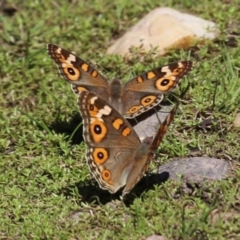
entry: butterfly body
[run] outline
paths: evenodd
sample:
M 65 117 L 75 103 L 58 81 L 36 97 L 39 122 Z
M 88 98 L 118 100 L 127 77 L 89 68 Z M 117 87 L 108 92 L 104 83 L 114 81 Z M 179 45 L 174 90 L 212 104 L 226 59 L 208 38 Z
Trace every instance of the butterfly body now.
M 109 81 L 91 66 L 83 60 L 72 53 L 64 49 L 52 44 L 48 44 L 47 49 L 48 53 L 58 66 L 60 75 L 72 85 L 72 90 L 77 94 L 83 91 L 90 91 L 107 101 L 115 108 L 126 118 L 133 118 L 150 109 L 157 105 L 163 100 L 164 94 L 171 92 L 177 86 L 180 81 L 192 68 L 192 61 L 181 61 L 164 66 L 156 68 L 150 71 L 144 73 L 124 83 L 117 78 L 111 81 Z
M 92 174 L 98 182 L 100 187 L 114 193 L 124 186 L 123 195 L 127 194 L 135 185 L 143 175 L 147 169 L 149 164 L 153 157 L 154 153 L 166 132 L 167 128 L 171 122 L 176 111 L 177 107 L 173 110 L 167 119 L 159 126 L 158 133 L 155 138 L 147 138 L 141 142 L 138 136 L 128 121 L 113 107 L 107 102 L 93 93 L 86 91 L 84 91 L 79 94 L 78 103 L 83 120 L 83 134 L 87 147 L 86 155 L 87 163 Z

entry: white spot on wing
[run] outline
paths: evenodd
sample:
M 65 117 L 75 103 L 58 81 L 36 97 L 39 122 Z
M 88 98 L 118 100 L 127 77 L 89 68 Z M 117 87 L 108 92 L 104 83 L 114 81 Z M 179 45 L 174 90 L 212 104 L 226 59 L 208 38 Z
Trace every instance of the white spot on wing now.
M 55 51 L 59 54 L 61 54 L 61 50 L 63 49 L 59 48 Z
M 104 108 L 100 109 L 99 110 L 96 116 L 97 117 L 99 121 L 103 121 L 102 118 L 103 115 L 109 115 L 111 112 L 112 111 L 110 107 L 108 106 L 104 106 Z
M 111 113 L 112 109 L 108 106 L 104 106 L 104 107 L 102 110 L 101 108 L 99 112 L 103 114 L 104 115 L 109 115 Z
M 183 66 L 183 65 L 180 61 L 178 64 L 178 67 L 182 68 Z
M 70 64 L 72 63 L 70 62 L 75 62 L 76 61 L 76 57 L 74 55 L 70 54 L 66 61 L 67 62 Z
M 167 73 L 171 72 L 171 71 L 168 66 L 164 66 L 163 68 L 162 66 L 162 72 L 166 72 Z
M 93 96 L 90 100 L 90 103 L 93 104 L 95 103 L 95 101 L 98 97 L 96 95 L 94 98 Z

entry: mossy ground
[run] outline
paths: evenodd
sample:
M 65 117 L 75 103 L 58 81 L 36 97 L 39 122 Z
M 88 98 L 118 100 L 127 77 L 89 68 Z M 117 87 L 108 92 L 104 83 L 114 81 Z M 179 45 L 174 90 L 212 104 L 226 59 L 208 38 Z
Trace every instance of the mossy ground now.
M 0 42 L 1 46 L 0 63 L 0 137 L 0 183 L 1 187 L 0 204 L 0 238 L 5 239 L 140 239 L 153 234 L 163 235 L 170 239 L 240 239 L 239 205 L 240 199 L 239 188 L 240 172 L 237 166 L 240 159 L 240 131 L 232 126 L 233 119 L 239 110 L 240 98 L 240 81 L 239 77 L 240 61 L 239 53 L 240 17 L 239 1 L 216 0 L 212 1 L 179 1 L 162 0 L 142 1 L 137 4 L 133 1 L 120 0 L 116 1 L 103 0 L 85 1 L 9 1 L 2 8 L 0 14 Z M 182 59 L 191 59 L 195 64 L 194 70 L 183 82 L 183 87 L 188 81 L 191 86 L 176 118 L 161 146 L 160 153 L 161 161 L 153 161 L 150 166 L 149 173 L 160 164 L 173 158 L 190 156 L 197 150 L 199 155 L 228 159 L 236 169 L 228 180 L 215 182 L 211 185 L 207 198 L 199 188 L 192 196 L 183 194 L 177 200 L 171 196 L 182 184 L 170 182 L 139 192 L 135 190 L 129 197 L 129 201 L 124 203 L 119 200 L 119 195 L 112 195 L 100 189 L 90 174 L 84 158 L 85 146 L 81 134 L 81 120 L 76 103 L 76 98 L 70 90 L 69 84 L 59 77 L 56 66 L 46 53 L 46 43 L 53 43 L 73 51 L 82 58 L 93 65 L 110 79 L 121 74 L 123 80 L 127 80 L 134 76 L 152 68 Z M 165 57 L 154 58 L 150 53 L 142 63 L 137 56 L 129 63 L 120 57 L 104 55 L 110 41 L 123 33 L 149 11 L 160 6 L 172 7 L 216 22 L 221 32 L 217 40 L 185 50 L 173 51 Z M 215 118 L 208 130 L 197 127 L 208 117 Z M 222 216 L 213 219 L 213 210 Z M 78 221 L 73 220 L 73 216 L 78 216 Z

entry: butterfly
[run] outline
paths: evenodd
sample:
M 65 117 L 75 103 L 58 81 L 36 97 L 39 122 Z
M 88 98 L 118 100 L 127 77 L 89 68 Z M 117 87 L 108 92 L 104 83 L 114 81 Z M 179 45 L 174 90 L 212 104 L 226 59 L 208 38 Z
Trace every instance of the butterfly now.
M 109 103 L 126 118 L 134 118 L 159 104 L 163 100 L 164 94 L 171 92 L 172 90 L 176 88 L 180 81 L 188 72 L 192 70 L 193 64 L 191 61 L 181 61 L 153 69 L 138 76 L 124 83 L 117 78 L 111 81 L 109 81 L 91 66 L 83 60 L 72 53 L 64 49 L 52 44 L 47 44 L 47 52 L 57 65 L 59 69 L 60 75 L 70 83 L 72 84 L 72 89 L 76 94 L 86 90 L 94 93 L 105 100 Z
M 124 196 L 130 192 L 146 171 L 162 139 L 174 117 L 178 107 L 178 104 L 173 108 L 165 120 L 160 124 L 155 137 L 150 138 L 146 137 L 142 142 L 133 128 L 127 120 L 113 107 L 105 100 L 93 93 L 87 91 L 79 92 L 78 102 L 79 108 L 83 121 L 83 136 L 87 146 L 86 154 L 86 158 L 90 171 L 97 181 L 101 188 L 107 190 L 111 193 L 117 192 L 120 188 L 124 187 L 122 194 Z

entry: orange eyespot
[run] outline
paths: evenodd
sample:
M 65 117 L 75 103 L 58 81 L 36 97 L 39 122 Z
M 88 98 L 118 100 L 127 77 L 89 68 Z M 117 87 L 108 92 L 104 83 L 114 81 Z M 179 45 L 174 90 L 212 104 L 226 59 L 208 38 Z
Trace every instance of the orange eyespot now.
M 141 103 L 143 106 L 147 106 L 151 104 L 155 101 L 157 97 L 153 95 L 148 95 L 150 96 L 147 96 L 141 99 Z
M 105 169 L 105 170 L 102 171 L 101 175 L 103 180 L 105 181 L 109 181 L 111 177 L 111 172 L 110 171 Z
M 168 91 L 174 84 L 175 83 L 174 80 L 169 77 L 169 78 L 164 77 L 166 78 L 161 78 L 156 81 L 155 84 L 156 88 L 161 91 Z M 175 80 L 175 77 L 174 78 Z
M 127 112 L 129 114 L 131 114 L 136 112 L 142 107 L 140 106 L 134 106 L 130 108 Z
M 74 67 L 71 65 L 65 65 L 65 68 L 64 66 L 63 70 L 68 79 L 72 81 L 75 81 L 79 79 L 81 75 L 79 71 Z
M 88 107 L 87 105 L 88 112 L 91 117 L 96 117 L 96 116 L 98 113 L 98 108 L 94 105 L 90 103 L 89 103 Z
M 104 123 L 98 120 L 94 119 L 94 120 L 90 126 L 90 132 L 94 142 L 98 143 L 102 141 L 106 136 L 107 132 L 107 129 Z
M 93 152 L 93 158 L 95 163 L 98 164 L 102 164 L 108 159 L 109 155 L 107 150 L 103 148 L 95 148 Z

